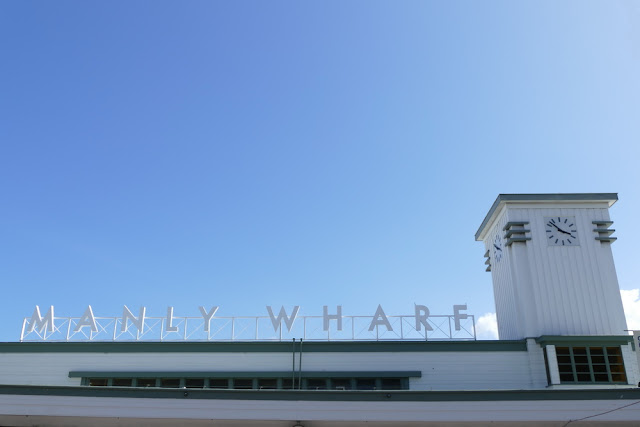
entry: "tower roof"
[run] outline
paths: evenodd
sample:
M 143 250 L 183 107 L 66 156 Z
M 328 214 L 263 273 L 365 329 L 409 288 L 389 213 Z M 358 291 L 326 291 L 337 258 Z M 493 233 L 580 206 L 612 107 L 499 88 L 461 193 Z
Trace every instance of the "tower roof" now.
M 554 193 L 546 194 L 499 194 L 494 202 L 475 235 L 475 240 L 481 240 L 488 225 L 492 223 L 495 216 L 500 210 L 499 208 L 505 204 L 532 203 L 557 203 L 561 202 L 568 203 L 601 203 L 606 202 L 610 208 L 618 199 L 617 193 Z

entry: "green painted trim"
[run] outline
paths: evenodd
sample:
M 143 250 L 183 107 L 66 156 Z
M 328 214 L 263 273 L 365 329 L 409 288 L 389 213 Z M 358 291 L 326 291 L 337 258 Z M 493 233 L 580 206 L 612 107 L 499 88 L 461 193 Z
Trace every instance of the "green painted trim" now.
M 519 202 L 523 203 L 530 202 L 582 202 L 593 202 L 598 201 L 607 202 L 610 208 L 618 199 L 617 193 L 558 193 L 556 194 L 499 194 L 484 219 L 480 226 L 475 234 L 475 239 L 478 240 L 480 235 L 483 231 L 502 202 Z
M 514 234 L 524 234 L 532 231 L 529 229 L 510 229 L 505 233 L 504 238 L 509 238 Z
M 26 386 L 0 385 L 0 394 L 7 395 L 98 397 L 178 399 L 255 400 L 288 401 L 363 401 L 396 402 L 401 401 L 430 402 L 509 401 L 558 401 L 587 400 L 640 400 L 640 389 L 634 388 L 591 389 L 515 390 L 441 391 L 425 391 L 395 390 L 391 391 L 321 390 L 240 390 L 205 389 L 138 388 L 96 387 Z
M 276 352 L 291 353 L 291 342 L 165 342 L 150 342 L 140 341 L 138 342 L 20 342 L 0 343 L 0 354 L 5 353 L 187 353 L 198 352 L 247 353 Z M 303 348 L 304 353 L 321 352 L 443 352 L 447 351 L 458 352 L 483 352 L 526 351 L 526 341 L 486 340 L 469 340 L 467 341 L 339 341 L 305 341 Z
M 530 241 L 532 239 L 529 237 L 512 237 L 508 239 L 505 245 L 506 246 L 510 246 L 514 243 Z
M 631 335 L 609 336 L 554 336 L 547 335 L 536 338 L 536 342 L 541 345 L 551 345 L 570 346 L 574 345 L 595 346 L 620 345 L 625 345 L 633 341 L 633 337 Z
M 136 377 L 143 378 L 234 378 L 291 378 L 293 372 L 289 371 L 231 371 L 227 372 L 221 371 L 134 371 L 72 371 L 67 375 L 71 378 L 132 378 Z M 305 378 L 405 378 L 415 377 L 418 378 L 422 377 L 422 371 L 302 371 L 301 376 Z M 295 375 L 301 375 L 297 370 Z
M 524 226 L 529 224 L 529 222 L 527 221 L 509 221 L 511 222 L 507 222 L 503 228 L 503 231 L 507 231 L 508 230 L 512 227 L 515 226 L 520 226 L 524 227 Z
M 490 272 L 491 270 L 491 261 L 490 252 L 491 251 L 487 250 L 484 256 L 486 259 L 484 264 L 487 265 L 485 272 Z
M 618 239 L 616 238 L 618 237 L 614 237 L 611 236 L 607 237 L 595 237 L 595 241 L 596 240 L 603 242 L 613 242 Z
M 601 228 L 597 228 L 592 230 L 595 232 L 600 233 L 601 233 L 609 235 L 615 232 L 616 231 L 615 229 Z
M 613 225 L 614 222 L 609 220 L 594 220 L 596 221 L 592 221 L 592 224 L 605 226 L 608 227 L 612 225 Z

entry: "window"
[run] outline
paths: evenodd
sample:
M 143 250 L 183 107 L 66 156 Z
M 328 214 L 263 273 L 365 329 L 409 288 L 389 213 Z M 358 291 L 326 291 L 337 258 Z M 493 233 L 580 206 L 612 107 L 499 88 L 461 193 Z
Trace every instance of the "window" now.
M 166 388 L 179 388 L 180 386 L 180 378 L 162 378 L 160 382 L 160 386 Z
M 331 388 L 335 390 L 351 390 L 352 388 L 351 379 L 349 378 L 332 378 L 331 381 Z
M 356 389 L 359 390 L 376 390 L 376 380 L 373 378 L 359 378 L 357 379 L 356 380 Z
M 270 379 L 260 378 L 262 379 L 258 379 L 258 389 L 276 389 L 278 388 L 277 383 L 277 379 L 274 378 Z
M 91 386 L 108 386 L 108 379 L 106 378 L 89 378 L 88 381 L 88 385 Z
M 209 388 L 214 389 L 225 389 L 229 388 L 229 381 L 230 380 L 226 379 L 213 378 L 209 380 Z
M 185 381 L 185 387 L 188 388 L 204 388 L 205 384 L 205 382 L 204 378 L 186 378 Z
M 233 382 L 233 388 L 236 389 L 252 389 L 253 387 L 253 379 L 234 379 Z
M 626 384 L 627 380 L 620 347 L 572 347 L 556 347 L 556 352 L 561 383 L 621 383 Z
M 138 377 L 136 386 L 139 387 L 156 387 L 156 378 L 139 378 Z
M 224 373 L 220 372 L 202 372 L 194 373 L 166 372 L 157 377 L 138 377 L 146 374 L 140 372 L 133 374 L 129 372 L 88 372 L 76 376 L 82 378 L 82 384 L 95 387 L 150 387 L 173 388 L 204 389 L 266 390 L 296 390 L 300 389 L 313 390 L 335 390 L 339 391 L 356 390 L 409 390 L 409 377 L 420 376 L 420 371 L 401 371 L 399 372 L 381 372 L 375 377 L 376 372 L 361 372 L 359 377 L 357 372 L 308 372 L 296 373 L 295 380 L 289 372 L 251 372 L 229 373 L 230 377 L 223 377 Z M 616 382 L 620 376 L 624 377 L 624 369 L 621 356 L 609 351 L 607 362 L 608 370 L 604 375 L 611 375 Z M 596 367 L 595 374 L 599 381 L 602 377 L 602 373 Z M 605 350 L 599 349 L 603 352 L 599 361 L 604 360 Z M 70 377 L 76 377 L 75 373 L 70 373 Z M 597 352 L 593 352 L 594 358 Z
M 403 389 L 402 382 L 403 381 L 399 378 L 382 378 L 381 381 L 381 389 L 384 390 L 399 390 Z
M 308 379 L 307 382 L 306 388 L 310 390 L 323 390 L 328 389 L 326 385 L 327 381 L 326 379 L 319 379 L 313 378 L 315 379 Z
M 130 378 L 114 378 L 112 381 L 112 386 L 117 387 L 128 387 L 132 386 L 132 381 L 134 381 Z
M 292 378 L 283 378 L 282 381 L 282 389 L 288 390 L 296 388 L 295 386 L 294 388 L 294 382 Z M 297 381 L 296 379 L 296 383 L 297 385 Z

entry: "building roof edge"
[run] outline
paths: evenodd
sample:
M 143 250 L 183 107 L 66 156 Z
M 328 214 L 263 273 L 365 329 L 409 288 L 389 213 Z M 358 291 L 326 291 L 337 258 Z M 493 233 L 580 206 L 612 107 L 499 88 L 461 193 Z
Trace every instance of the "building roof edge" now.
M 618 199 L 618 193 L 532 193 L 530 194 L 499 194 L 488 212 L 480 226 L 475 234 L 475 241 L 481 240 L 481 237 L 487 225 L 492 221 L 493 217 L 497 212 L 500 205 L 504 203 L 535 203 L 558 202 L 580 203 L 581 202 L 607 202 L 610 208 Z

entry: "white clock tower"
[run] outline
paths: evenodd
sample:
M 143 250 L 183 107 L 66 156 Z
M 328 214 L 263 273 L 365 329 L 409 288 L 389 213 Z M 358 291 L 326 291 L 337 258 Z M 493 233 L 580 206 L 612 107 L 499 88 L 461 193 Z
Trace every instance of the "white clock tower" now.
M 487 269 L 492 276 L 500 340 L 519 339 L 546 335 L 625 335 L 626 323 L 611 248 L 613 240 L 609 209 L 617 200 L 617 193 L 589 193 L 585 194 L 499 194 L 475 235 L 477 241 L 484 241 Z

